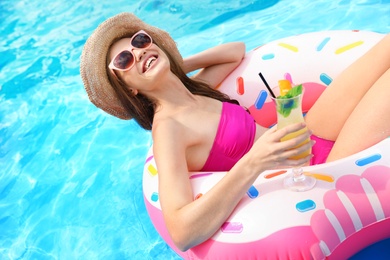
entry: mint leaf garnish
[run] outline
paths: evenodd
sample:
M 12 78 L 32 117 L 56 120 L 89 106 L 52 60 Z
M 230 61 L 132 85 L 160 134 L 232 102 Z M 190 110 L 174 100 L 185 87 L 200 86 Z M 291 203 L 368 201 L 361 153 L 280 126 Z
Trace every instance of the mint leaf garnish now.
M 302 94 L 302 90 L 303 90 L 302 84 L 295 86 L 288 91 L 284 96 L 280 96 L 276 98 L 281 99 L 283 99 L 292 98 L 297 96 L 301 94 Z
M 276 101 L 277 105 L 277 112 L 282 115 L 286 118 L 287 117 L 291 114 L 292 109 L 298 108 L 298 104 L 297 100 L 291 99 L 291 98 L 295 97 L 301 94 L 302 94 L 302 84 L 296 86 L 292 88 L 283 96 L 279 96 Z M 285 99 L 289 99 L 291 100 L 283 100 Z

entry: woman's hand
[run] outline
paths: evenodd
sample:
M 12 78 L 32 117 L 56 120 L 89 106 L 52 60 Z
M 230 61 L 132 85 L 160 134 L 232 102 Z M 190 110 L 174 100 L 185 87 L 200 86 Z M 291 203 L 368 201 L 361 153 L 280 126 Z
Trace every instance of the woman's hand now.
M 214 88 L 221 83 L 223 79 L 239 65 L 245 55 L 245 44 L 242 42 L 232 42 L 230 43 L 222 44 L 212 48 L 206 50 L 189 57 L 188 57 L 183 60 L 183 69 L 185 73 L 188 73 L 196 70 L 201 69 L 198 73 L 193 76 L 194 79 L 202 81 L 206 83 L 211 87 Z
M 250 151 L 244 157 L 249 165 L 260 172 L 261 171 L 277 168 L 299 166 L 308 162 L 312 158 L 312 154 L 297 160 L 289 159 L 293 156 L 296 156 L 309 149 L 313 146 L 315 142 L 311 140 L 303 145 L 298 146 L 309 138 L 311 134 L 309 130 L 296 137 L 286 141 L 279 141 L 285 136 L 292 133 L 306 128 L 305 123 L 297 123 L 299 124 L 294 124 L 281 129 L 277 130 L 276 126 L 266 131 L 255 143 Z

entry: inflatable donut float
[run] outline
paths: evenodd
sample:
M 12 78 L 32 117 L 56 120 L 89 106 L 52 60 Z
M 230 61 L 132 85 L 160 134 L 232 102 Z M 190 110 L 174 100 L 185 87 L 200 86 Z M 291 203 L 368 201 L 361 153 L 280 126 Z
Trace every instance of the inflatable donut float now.
M 390 137 L 361 152 L 334 162 L 304 168 L 305 174 L 313 176 L 318 180 L 314 189 L 304 192 L 295 192 L 284 189 L 282 185 L 284 176 L 290 169 L 266 171 L 258 177 L 231 215 L 216 233 L 207 241 L 185 252 L 179 251 L 173 244 L 165 227 L 158 196 L 158 173 L 151 148 L 145 163 L 143 177 L 143 189 L 146 207 L 154 226 L 165 241 L 184 259 L 346 259 L 370 245 L 390 237 Z M 286 78 L 295 83 L 303 83 L 305 90 L 303 110 L 307 111 L 333 79 L 345 68 L 379 41 L 385 35 L 363 31 L 325 31 L 298 35 L 271 42 L 248 52 L 241 65 L 227 77 L 219 87 L 221 91 L 238 100 L 242 105 L 248 107 L 258 124 L 269 127 L 276 122 L 276 114 L 265 87 L 257 74 L 261 71 L 270 85 L 276 86 L 279 79 Z M 226 173 L 222 172 L 195 172 L 189 177 L 192 183 L 194 199 L 210 190 Z

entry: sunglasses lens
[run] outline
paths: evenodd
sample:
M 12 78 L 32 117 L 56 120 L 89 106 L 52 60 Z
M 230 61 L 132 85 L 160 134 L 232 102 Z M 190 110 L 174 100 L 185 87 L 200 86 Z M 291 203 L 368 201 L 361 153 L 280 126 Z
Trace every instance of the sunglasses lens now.
M 134 62 L 134 58 L 131 52 L 126 50 L 127 51 L 123 51 L 116 56 L 113 62 L 113 65 L 117 68 L 123 70 L 125 70 L 132 66 L 133 62 Z
M 146 48 L 150 46 L 152 41 L 152 39 L 147 35 L 143 33 L 138 33 L 133 39 L 131 43 L 132 45 L 133 46 L 137 48 Z

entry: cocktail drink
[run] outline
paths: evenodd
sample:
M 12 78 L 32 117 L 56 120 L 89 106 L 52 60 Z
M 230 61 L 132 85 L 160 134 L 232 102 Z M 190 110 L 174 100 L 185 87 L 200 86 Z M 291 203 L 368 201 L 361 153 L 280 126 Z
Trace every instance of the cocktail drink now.
M 279 87 L 272 89 L 276 97 L 272 99 L 276 107 L 277 115 L 277 128 L 280 129 L 292 124 L 304 122 L 302 111 L 302 97 L 304 91 L 302 85 L 296 86 L 293 89 L 290 82 L 286 80 L 281 80 L 279 83 Z M 287 176 L 284 181 L 284 186 L 289 189 L 296 191 L 305 191 L 313 188 L 316 182 L 316 179 L 312 177 L 304 175 L 302 167 L 292 168 L 292 173 Z M 306 128 L 287 135 L 280 140 L 282 141 L 287 141 L 304 133 L 307 129 Z M 288 159 L 300 159 L 306 157 L 312 152 L 310 148 L 298 155 L 294 156 Z M 310 141 L 309 137 L 303 142 L 295 147 L 296 148 L 301 146 Z

